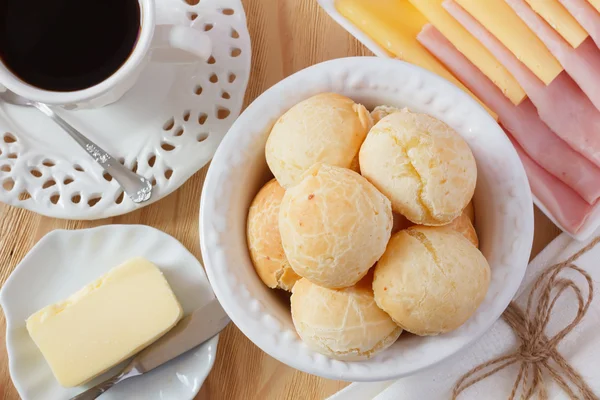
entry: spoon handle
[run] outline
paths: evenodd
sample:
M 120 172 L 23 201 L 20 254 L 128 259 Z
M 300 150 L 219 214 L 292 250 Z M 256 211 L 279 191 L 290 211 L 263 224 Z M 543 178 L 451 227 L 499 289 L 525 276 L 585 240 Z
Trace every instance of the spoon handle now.
M 56 122 L 64 130 L 99 164 L 115 179 L 124 190 L 127 195 L 136 203 L 141 203 L 150 199 L 152 190 L 152 183 L 148 180 L 133 172 L 114 159 L 111 155 L 86 137 L 57 114 L 46 104 L 36 102 L 32 102 L 33 106 Z

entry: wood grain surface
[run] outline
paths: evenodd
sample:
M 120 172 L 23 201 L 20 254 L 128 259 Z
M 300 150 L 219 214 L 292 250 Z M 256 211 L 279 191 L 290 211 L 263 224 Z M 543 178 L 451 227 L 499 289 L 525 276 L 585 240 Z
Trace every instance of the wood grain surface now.
M 252 71 L 245 104 L 248 104 L 265 90 L 283 78 L 301 69 L 322 61 L 348 56 L 370 55 L 370 52 L 334 22 L 320 9 L 315 0 L 244 0 L 253 46 Z M 97 221 L 69 221 L 42 217 L 30 212 L 0 204 L 0 286 L 4 283 L 17 264 L 40 238 L 54 229 L 77 229 L 109 224 L 144 224 L 153 226 L 175 237 L 199 258 L 198 213 L 202 185 L 206 174 L 206 168 L 196 174 L 175 193 L 150 206 L 124 216 Z M 294 370 L 266 355 L 247 339 L 234 325 L 230 324 L 221 336 L 215 366 L 196 399 L 258 400 L 273 399 L 323 399 L 344 387 L 347 383 L 323 379 Z M 15 400 L 20 398 L 10 380 L 5 343 L 5 315 L 0 312 L 0 400 Z M 536 231 L 533 256 L 560 232 L 543 214 L 536 209 Z

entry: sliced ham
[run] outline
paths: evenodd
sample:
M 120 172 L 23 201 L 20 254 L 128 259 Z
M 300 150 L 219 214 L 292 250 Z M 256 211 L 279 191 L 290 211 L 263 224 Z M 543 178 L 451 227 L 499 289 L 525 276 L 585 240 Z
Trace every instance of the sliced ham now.
M 564 230 L 572 234 L 577 234 L 593 211 L 593 206 L 587 203 L 571 189 L 533 161 L 508 132 L 506 133 L 515 147 L 529 178 L 529 181 L 532 192 L 554 219 Z
M 569 12 L 590 35 L 598 46 L 600 48 L 600 13 L 586 0 L 559 0 L 561 3 Z
M 575 150 L 583 155 L 595 164 L 600 166 L 600 112 L 567 73 L 564 71 L 547 86 L 541 81 L 503 45 L 468 13 L 452 0 L 446 0 L 443 4 L 447 11 L 484 45 L 516 79 L 523 88 L 535 106 L 542 121 L 555 133 L 564 140 Z
M 575 49 L 542 18 L 532 9 L 529 6 L 525 0 L 505 0 L 516 13 L 540 39 L 587 96 L 596 108 L 600 110 L 600 73 L 600 49 L 596 46 L 591 37 L 588 37 L 580 46 Z
M 489 107 L 498 114 L 500 123 L 508 130 L 523 148 L 528 155 L 547 171 L 559 179 L 574 190 L 590 204 L 595 202 L 600 196 L 600 169 L 580 154 L 576 152 L 565 142 L 556 135 L 540 119 L 535 108 L 529 99 L 525 99 L 519 106 L 515 106 L 501 91 L 498 87 L 461 53 L 434 27 L 430 25 L 426 25 L 416 38 L 451 71 L 454 75 Z

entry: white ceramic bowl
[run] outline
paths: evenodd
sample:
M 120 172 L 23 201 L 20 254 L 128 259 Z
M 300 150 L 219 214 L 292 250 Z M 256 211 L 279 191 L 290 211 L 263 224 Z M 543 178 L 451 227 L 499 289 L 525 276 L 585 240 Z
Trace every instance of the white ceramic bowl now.
M 532 198 L 524 170 L 514 149 L 502 130 L 483 108 L 462 91 L 438 76 L 412 65 L 393 59 L 362 57 L 333 60 L 310 67 L 291 76 L 273 86 L 252 103 L 233 125 L 214 156 L 203 192 L 200 219 L 203 256 L 209 279 L 220 302 L 233 321 L 245 335 L 264 351 L 282 362 L 300 370 L 327 378 L 355 381 L 387 380 L 409 375 L 439 362 L 463 349 L 481 336 L 504 311 L 520 285 L 529 259 L 533 236 L 533 211 Z M 310 350 L 296 334 L 285 296 L 266 287 L 255 273 L 247 250 L 245 230 L 248 208 L 257 191 L 271 176 L 265 160 L 264 149 L 270 128 L 279 116 L 298 102 L 318 93 L 328 91 L 341 93 L 370 108 L 382 104 L 408 108 L 429 114 L 446 122 L 460 133 L 470 145 L 477 161 L 479 174 L 474 202 L 481 249 L 489 262 L 492 272 L 491 284 L 486 298 L 473 317 L 457 330 L 437 337 L 402 336 L 394 345 L 369 360 L 357 362 L 345 362 L 334 360 Z

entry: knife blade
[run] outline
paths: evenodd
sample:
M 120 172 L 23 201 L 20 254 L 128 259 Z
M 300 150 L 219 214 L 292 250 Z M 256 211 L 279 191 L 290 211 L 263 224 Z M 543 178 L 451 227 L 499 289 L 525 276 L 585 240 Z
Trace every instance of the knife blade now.
M 95 399 L 118 383 L 126 379 L 146 373 L 159 366 L 194 348 L 215 336 L 226 327 L 230 320 L 216 298 L 215 298 L 205 306 L 198 309 L 182 319 L 176 326 L 156 341 L 136 355 L 131 361 L 119 374 L 70 399 L 73 400 L 88 400 Z
M 188 316 L 182 319 L 174 328 L 138 354 L 133 360 L 136 364 L 136 369 L 142 373 L 147 372 L 163 364 L 195 347 L 213 337 L 226 327 L 230 320 L 225 312 L 215 298 L 207 305 L 195 311 Z

